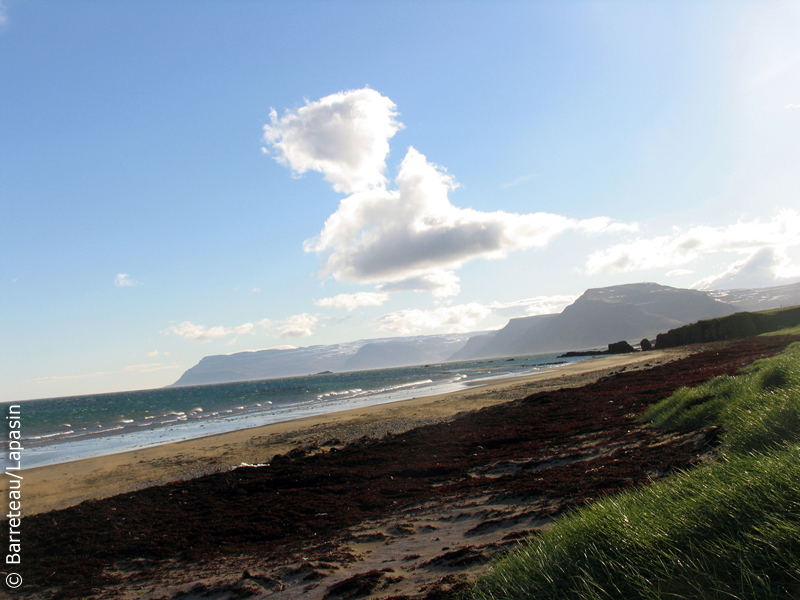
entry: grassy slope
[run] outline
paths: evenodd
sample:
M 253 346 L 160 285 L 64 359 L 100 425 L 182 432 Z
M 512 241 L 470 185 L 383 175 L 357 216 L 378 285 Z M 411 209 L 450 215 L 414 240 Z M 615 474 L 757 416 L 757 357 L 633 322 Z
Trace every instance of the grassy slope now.
M 756 362 L 737 377 L 718 377 L 696 388 L 680 390 L 649 410 L 645 417 L 658 427 L 672 430 L 720 424 L 723 431 L 723 444 L 718 461 L 621 496 L 604 499 L 559 520 L 551 529 L 503 559 L 466 594 L 472 598 L 800 598 L 800 344 L 793 344 L 782 355 Z

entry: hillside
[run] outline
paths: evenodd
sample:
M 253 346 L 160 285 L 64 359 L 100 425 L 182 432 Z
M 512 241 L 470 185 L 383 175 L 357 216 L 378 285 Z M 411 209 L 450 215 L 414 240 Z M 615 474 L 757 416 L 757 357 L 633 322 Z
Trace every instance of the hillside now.
M 787 308 L 757 312 L 742 312 L 716 319 L 704 320 L 657 335 L 655 347 L 661 349 L 697 343 L 706 343 L 755 336 L 797 326 L 800 321 L 800 305 Z
M 361 340 L 347 343 L 296 348 L 280 348 L 204 357 L 199 363 L 185 372 L 172 386 L 186 386 L 306 375 L 326 371 L 347 371 L 373 369 L 443 361 L 464 344 L 470 336 L 480 335 L 480 331 L 466 334 L 454 334 Z
M 733 305 L 738 311 L 760 311 L 785 307 L 800 305 L 800 283 L 792 284 L 760 289 L 739 289 L 720 291 L 712 291 L 708 292 L 710 296 L 722 302 Z
M 480 337 L 472 338 L 463 349 L 453 355 L 451 360 L 463 360 L 580 349 L 598 347 L 619 340 L 639 341 L 643 338 L 650 338 L 661 332 L 703 319 L 728 315 L 736 312 L 736 308 L 711 297 L 707 292 L 674 288 L 651 283 L 640 283 L 588 290 L 561 314 L 514 319 L 503 329 Z

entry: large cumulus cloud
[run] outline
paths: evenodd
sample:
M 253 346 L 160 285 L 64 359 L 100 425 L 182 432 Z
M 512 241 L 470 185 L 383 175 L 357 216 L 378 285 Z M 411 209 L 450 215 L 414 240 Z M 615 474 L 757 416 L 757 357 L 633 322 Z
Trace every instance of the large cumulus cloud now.
M 401 164 L 393 186 L 389 187 L 384 173 L 389 139 L 403 126 L 396 121 L 395 104 L 374 90 L 364 89 L 338 93 L 277 117 L 265 128 L 267 141 L 277 151 L 277 159 L 298 173 L 312 169 L 322 172 L 336 190 L 350 194 L 327 220 L 319 235 L 304 244 L 304 250 L 323 256 L 322 274 L 339 280 L 367 284 L 380 284 L 379 291 L 421 290 L 440 297 L 458 294 L 459 288 L 455 271 L 469 260 L 502 258 L 514 251 L 545 246 L 556 236 L 570 230 L 590 233 L 629 230 L 634 228 L 603 217 L 579 220 L 545 212 L 521 214 L 502 211 L 486 212 L 456 207 L 450 202 L 449 194 L 457 185 L 444 169 L 428 161 L 422 153 L 410 146 Z

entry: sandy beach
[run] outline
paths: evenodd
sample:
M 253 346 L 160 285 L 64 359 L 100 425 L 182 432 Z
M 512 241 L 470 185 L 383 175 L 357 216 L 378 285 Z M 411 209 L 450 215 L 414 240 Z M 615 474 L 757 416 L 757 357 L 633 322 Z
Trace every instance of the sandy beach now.
M 693 351 L 684 348 L 642 353 L 600 356 L 552 370 L 527 376 L 495 380 L 454 393 L 429 396 L 364 408 L 343 411 L 133 451 L 25 470 L 26 514 L 30 515 L 71 506 L 88 499 L 98 499 L 150 486 L 226 470 L 241 464 L 264 464 L 277 454 L 284 454 L 295 448 L 328 448 L 335 439 L 339 444 L 365 437 L 381 437 L 388 432 L 399 433 L 424 425 L 444 421 L 461 413 L 524 397 L 544 390 L 581 386 L 615 372 L 653 366 L 683 357 Z

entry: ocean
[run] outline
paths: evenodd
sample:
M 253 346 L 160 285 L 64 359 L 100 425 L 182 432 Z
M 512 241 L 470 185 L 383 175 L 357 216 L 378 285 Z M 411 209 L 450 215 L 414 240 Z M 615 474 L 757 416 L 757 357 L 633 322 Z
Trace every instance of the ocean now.
M 541 354 L 511 359 L 482 360 L 338 373 L 322 373 L 304 376 L 229 383 L 155 389 L 2 403 L 0 407 L 7 416 L 10 405 L 20 405 L 22 444 L 21 467 L 25 469 L 132 450 L 332 412 L 455 391 L 490 380 L 518 376 L 557 368 L 583 358 L 556 358 L 556 354 Z

